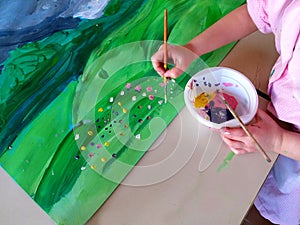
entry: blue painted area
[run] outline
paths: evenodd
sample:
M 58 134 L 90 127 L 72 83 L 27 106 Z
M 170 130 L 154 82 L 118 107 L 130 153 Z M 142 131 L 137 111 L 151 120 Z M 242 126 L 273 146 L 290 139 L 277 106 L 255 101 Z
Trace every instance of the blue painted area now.
M 29 0 L 11 0 L 7 1 L 0 1 L 0 9 L 1 13 L 0 22 L 0 64 L 9 56 L 9 51 L 15 49 L 16 47 L 20 47 L 26 43 L 40 40 L 56 32 L 61 30 L 75 28 L 82 19 L 94 19 L 98 18 L 103 14 L 103 10 L 109 1 L 110 0 Z

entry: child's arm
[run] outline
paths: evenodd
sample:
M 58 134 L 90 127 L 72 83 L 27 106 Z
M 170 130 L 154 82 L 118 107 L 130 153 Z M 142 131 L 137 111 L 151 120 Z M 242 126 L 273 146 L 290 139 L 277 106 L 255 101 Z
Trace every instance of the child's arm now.
M 277 152 L 278 153 L 286 156 L 293 159 L 300 161 L 300 134 L 298 133 L 287 130 L 284 130 L 283 134 L 282 145 L 281 149 L 278 149 Z
M 234 10 L 225 16 L 203 32 L 197 36 L 184 46 L 186 47 L 195 53 L 199 56 L 223 46 L 232 42 L 240 39 L 252 33 L 258 29 L 252 20 L 248 12 L 246 3 L 238 8 Z
M 194 38 L 182 47 L 169 45 L 168 48 L 168 58 L 172 59 L 175 64 L 175 67 L 165 73 L 163 66 L 163 48 L 161 47 L 156 54 L 152 55 L 152 63 L 155 70 L 161 75 L 168 77 L 175 78 L 182 74 L 182 72 L 186 70 L 192 61 L 198 57 L 206 53 L 214 50 L 220 47 L 242 38 L 252 33 L 257 30 L 257 28 L 251 18 L 249 14 L 247 9 L 247 5 L 245 4 L 234 10 L 225 16 L 210 27 Z

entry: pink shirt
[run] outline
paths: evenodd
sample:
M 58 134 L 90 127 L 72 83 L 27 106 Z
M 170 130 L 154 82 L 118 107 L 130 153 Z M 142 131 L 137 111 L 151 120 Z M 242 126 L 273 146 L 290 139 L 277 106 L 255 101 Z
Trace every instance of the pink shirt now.
M 271 1 L 265 0 L 248 0 L 248 10 L 250 15 L 260 31 L 264 33 L 274 33 L 275 37 L 275 45 L 277 50 L 280 55 L 271 72 L 269 86 L 269 94 L 272 100 L 272 105 L 271 110 L 279 119 L 293 124 L 300 127 L 300 47 L 300 41 L 299 37 L 300 25 L 300 0 L 275 0 Z
M 271 72 L 268 91 L 272 101 L 268 109 L 281 120 L 294 124 L 300 131 L 300 41 L 299 37 L 300 33 L 300 0 L 248 0 L 248 10 L 251 17 L 260 31 L 264 33 L 274 33 L 275 37 L 275 45 L 280 56 L 276 62 Z M 255 201 L 255 205 L 261 214 L 275 224 L 294 225 L 300 224 L 300 162 L 294 160 L 280 155 L 274 165 L 259 193 Z

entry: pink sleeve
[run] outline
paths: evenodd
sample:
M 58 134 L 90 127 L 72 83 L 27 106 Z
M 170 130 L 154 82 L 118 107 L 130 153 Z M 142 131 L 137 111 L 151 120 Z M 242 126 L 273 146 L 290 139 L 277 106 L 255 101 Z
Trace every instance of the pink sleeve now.
M 268 7 L 268 0 L 247 0 L 247 5 L 249 14 L 259 30 L 263 33 L 268 33 L 272 32 L 271 27 L 269 21 L 268 10 L 267 5 Z

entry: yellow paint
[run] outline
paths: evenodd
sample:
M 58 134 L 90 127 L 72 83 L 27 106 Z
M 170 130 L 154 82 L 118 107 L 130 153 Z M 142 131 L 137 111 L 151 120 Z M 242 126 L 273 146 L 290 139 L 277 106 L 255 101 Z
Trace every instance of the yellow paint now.
M 91 165 L 91 169 L 94 170 L 96 169 L 96 166 L 95 165 Z
M 204 108 L 209 102 L 210 101 L 214 98 L 216 94 L 215 93 L 211 94 L 206 93 L 208 92 L 204 92 L 202 93 L 196 97 L 195 96 L 194 103 L 195 108 Z

